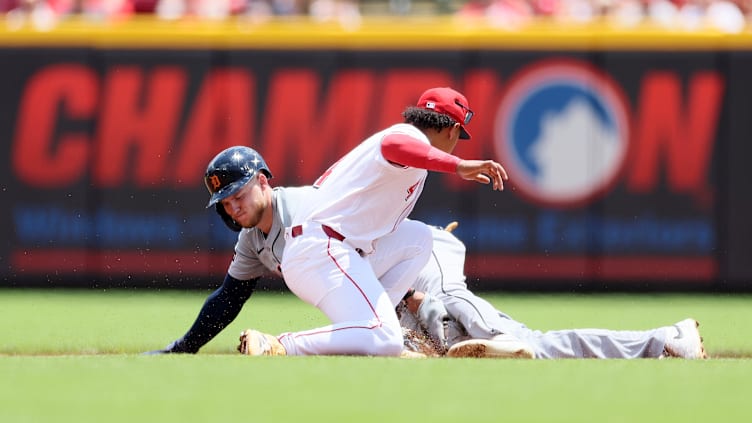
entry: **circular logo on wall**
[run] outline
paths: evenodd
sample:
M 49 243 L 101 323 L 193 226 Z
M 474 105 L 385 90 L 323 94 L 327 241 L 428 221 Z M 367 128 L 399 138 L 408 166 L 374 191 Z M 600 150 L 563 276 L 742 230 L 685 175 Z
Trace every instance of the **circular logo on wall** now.
M 617 180 L 626 161 L 629 141 L 629 121 L 625 97 L 620 88 L 609 76 L 588 63 L 574 60 L 547 60 L 529 66 L 510 82 L 502 99 L 495 122 L 494 139 L 496 151 L 510 175 L 510 183 L 525 197 L 537 203 L 560 208 L 582 206 L 602 196 Z

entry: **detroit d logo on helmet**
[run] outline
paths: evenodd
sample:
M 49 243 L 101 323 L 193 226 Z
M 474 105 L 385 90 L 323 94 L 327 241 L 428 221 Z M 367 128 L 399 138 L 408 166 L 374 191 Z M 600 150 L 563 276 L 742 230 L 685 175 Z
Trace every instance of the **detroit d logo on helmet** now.
M 212 187 L 215 191 L 220 188 L 221 184 L 221 182 L 218 176 L 216 175 L 212 175 L 208 178 L 210 182 Z

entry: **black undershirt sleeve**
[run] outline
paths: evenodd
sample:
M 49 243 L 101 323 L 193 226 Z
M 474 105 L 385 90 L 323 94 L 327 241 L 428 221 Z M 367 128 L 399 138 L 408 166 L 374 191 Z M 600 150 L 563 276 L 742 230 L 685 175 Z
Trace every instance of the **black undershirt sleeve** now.
M 193 324 L 183 337 L 174 342 L 171 348 L 172 352 L 197 353 L 199 349 L 210 341 L 237 317 L 246 301 L 250 298 L 256 287 L 259 278 L 248 280 L 238 280 L 227 274 L 222 285 L 207 298 Z

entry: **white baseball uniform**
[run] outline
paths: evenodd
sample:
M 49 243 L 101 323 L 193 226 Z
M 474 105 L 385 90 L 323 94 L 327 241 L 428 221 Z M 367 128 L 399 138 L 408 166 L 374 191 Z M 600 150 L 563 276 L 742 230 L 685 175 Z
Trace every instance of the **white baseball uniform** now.
M 399 355 L 403 345 L 402 331 L 394 308 L 428 260 L 432 245 L 430 229 L 424 224 L 406 219 L 422 191 L 427 174 L 425 169 L 397 166 L 386 160 L 381 153 L 381 140 L 392 134 L 403 134 L 430 145 L 428 138 L 418 129 L 408 124 L 397 124 L 371 136 L 328 169 L 316 183 L 317 189 L 286 231 L 287 240 L 281 267 L 287 286 L 301 299 L 319 308 L 332 321 L 331 325 L 306 331 L 282 334 L 279 339 L 290 355 Z
M 662 355 L 667 339 L 674 333 L 670 328 L 666 327 L 643 331 L 619 331 L 600 329 L 574 329 L 543 332 L 531 329 L 494 308 L 489 302 L 475 295 L 467 288 L 464 267 L 466 249 L 463 243 L 452 234 L 440 228 L 431 227 L 433 238 L 433 251 L 428 263 L 420 273 L 414 285 L 416 290 L 428 293 L 442 301 L 451 317 L 465 329 L 465 334 L 448 334 L 449 345 L 471 338 L 480 339 L 490 339 L 499 334 L 510 334 L 527 343 L 534 349 L 536 358 L 656 358 Z M 415 329 L 415 320 L 408 314 L 403 313 L 402 324 L 406 327 Z

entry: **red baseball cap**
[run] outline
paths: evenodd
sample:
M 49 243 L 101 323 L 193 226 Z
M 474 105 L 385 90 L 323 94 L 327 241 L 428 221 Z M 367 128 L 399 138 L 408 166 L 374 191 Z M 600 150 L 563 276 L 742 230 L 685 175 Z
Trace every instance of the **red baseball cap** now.
M 439 87 L 429 89 L 423 93 L 418 101 L 417 106 L 423 108 L 433 110 L 439 113 L 447 115 L 459 123 L 461 128 L 460 139 L 470 139 L 471 137 L 465 126 L 469 123 L 474 115 L 474 112 L 469 108 L 469 104 L 465 96 L 453 89 L 448 87 Z

